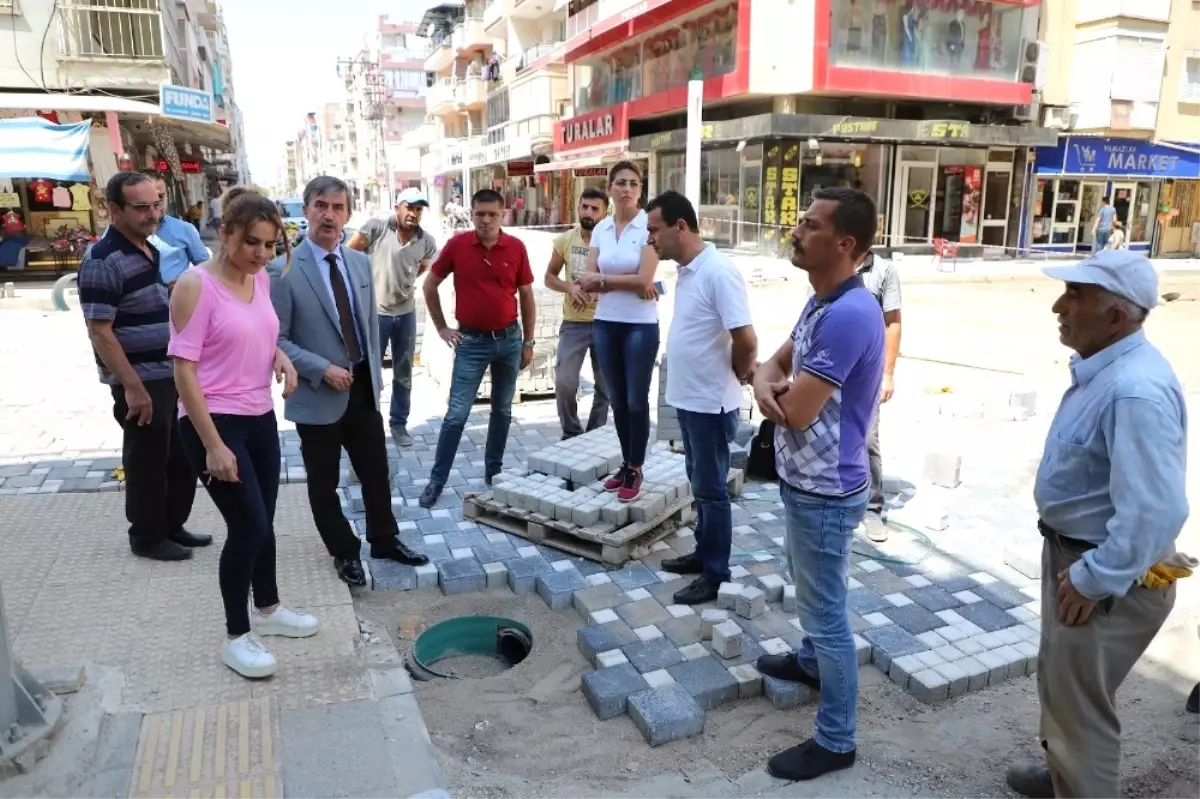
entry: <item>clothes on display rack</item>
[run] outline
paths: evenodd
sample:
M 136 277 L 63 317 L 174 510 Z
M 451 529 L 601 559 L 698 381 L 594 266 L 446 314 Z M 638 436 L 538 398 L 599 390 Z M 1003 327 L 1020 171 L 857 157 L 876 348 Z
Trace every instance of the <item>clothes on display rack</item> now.
M 84 183 L 76 183 L 69 188 L 72 199 L 71 208 L 75 211 L 90 211 L 92 207 L 90 197 L 91 193 L 91 189 L 89 185 Z
M 52 184 L 44 179 L 40 178 L 30 182 L 28 186 L 35 202 L 49 204 L 52 202 L 53 188 Z
M 57 184 L 52 191 L 52 203 L 55 208 L 66 209 L 70 209 L 72 205 L 71 195 L 68 189 L 60 184 Z
M 857 0 L 850 0 L 850 9 L 848 17 L 847 40 L 846 50 L 850 52 L 857 52 L 862 49 L 863 27 L 863 14 L 861 10 L 858 6 Z
M 19 195 L 10 189 L 5 192 L 0 186 L 0 209 L 20 209 L 21 205 Z
M 882 63 L 886 58 L 887 24 L 886 11 L 881 8 L 877 8 L 872 18 L 872 23 L 871 36 L 872 40 L 871 47 L 871 52 L 874 57 Z
M 915 64 L 917 52 L 917 26 L 918 12 L 915 6 L 910 4 L 903 10 L 901 18 L 902 37 L 901 48 L 901 63 L 905 65 L 911 65 Z
M 960 62 L 965 46 L 965 38 L 964 13 L 961 9 L 955 12 L 955 18 L 948 22 L 945 45 L 952 66 L 957 66 Z
M 3 221 L 2 226 L 3 232 L 8 235 L 12 235 L 24 233 L 25 229 L 25 224 L 21 216 L 13 210 L 10 210 L 0 217 Z

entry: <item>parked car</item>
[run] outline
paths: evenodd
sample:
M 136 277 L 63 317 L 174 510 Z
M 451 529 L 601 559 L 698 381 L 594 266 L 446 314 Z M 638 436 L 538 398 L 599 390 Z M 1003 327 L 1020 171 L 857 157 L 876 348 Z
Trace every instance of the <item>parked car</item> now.
M 308 224 L 303 212 L 303 200 L 299 198 L 276 199 L 275 201 L 284 225 L 284 230 L 276 244 L 276 252 L 281 255 L 284 251 L 284 236 L 288 241 L 295 242 L 307 231 Z

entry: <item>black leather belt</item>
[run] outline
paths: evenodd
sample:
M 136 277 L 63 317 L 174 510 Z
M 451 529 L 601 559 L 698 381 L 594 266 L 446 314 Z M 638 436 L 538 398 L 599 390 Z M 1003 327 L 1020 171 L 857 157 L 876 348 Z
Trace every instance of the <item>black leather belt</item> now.
M 489 331 L 476 329 L 463 325 L 459 325 L 459 332 L 465 335 L 473 335 L 489 337 L 495 340 L 506 338 L 509 333 L 515 331 L 519 328 L 518 322 L 514 322 L 502 329 Z
M 1066 536 L 1039 519 L 1037 525 L 1039 531 L 1045 538 L 1057 541 L 1067 548 L 1078 553 L 1086 552 L 1096 548 L 1095 544 Z

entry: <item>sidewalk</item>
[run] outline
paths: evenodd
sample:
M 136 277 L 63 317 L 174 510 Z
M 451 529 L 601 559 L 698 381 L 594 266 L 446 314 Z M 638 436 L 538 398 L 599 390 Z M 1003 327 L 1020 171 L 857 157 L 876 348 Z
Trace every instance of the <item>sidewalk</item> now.
M 442 788 L 442 777 L 406 672 L 386 635 L 361 634 L 349 590 L 335 576 L 312 522 L 304 488 L 283 486 L 276 519 L 280 592 L 285 603 L 317 615 L 323 627 L 313 639 L 271 639 L 267 642 L 281 662 L 277 676 L 258 682 L 245 681 L 219 662 L 224 626 L 216 571 L 225 525 L 202 491 L 188 528 L 218 539 L 186 563 L 157 563 L 134 558 L 127 548 L 122 494 L 86 494 L 0 497 L 0 517 L 4 517 L 4 554 L 0 572 L 14 653 L 37 674 L 86 669 L 88 686 L 69 701 L 67 720 L 48 756 L 29 774 L 0 783 L 0 796 L 406 796 Z

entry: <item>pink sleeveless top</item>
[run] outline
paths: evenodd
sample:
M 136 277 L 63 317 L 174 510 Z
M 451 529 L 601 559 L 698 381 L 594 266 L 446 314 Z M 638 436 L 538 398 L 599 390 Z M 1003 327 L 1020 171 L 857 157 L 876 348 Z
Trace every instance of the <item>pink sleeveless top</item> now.
M 271 391 L 279 324 L 270 296 L 270 282 L 265 270 L 253 277 L 254 290 L 251 302 L 245 303 L 217 278 L 203 268 L 191 268 L 202 277 L 203 287 L 195 310 L 183 331 L 177 330 L 173 318 L 168 353 L 172 357 L 196 362 L 199 381 L 210 413 L 249 416 L 260 416 L 274 409 Z M 187 416 L 181 401 L 178 415 Z

